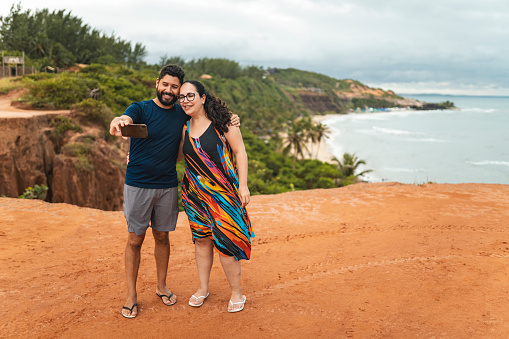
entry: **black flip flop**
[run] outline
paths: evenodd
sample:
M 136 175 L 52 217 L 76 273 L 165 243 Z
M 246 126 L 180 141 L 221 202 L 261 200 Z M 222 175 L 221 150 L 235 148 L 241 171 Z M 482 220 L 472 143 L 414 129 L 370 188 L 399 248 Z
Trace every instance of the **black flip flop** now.
M 161 298 L 161 302 L 162 301 L 164 305 L 169 306 L 173 305 L 177 302 L 176 301 L 172 303 L 171 304 L 171 297 L 175 294 L 171 292 L 170 291 L 170 295 L 158 294 L 156 291 L 156 295 Z M 170 301 L 170 303 L 165 303 L 162 298 L 165 297 Z
M 136 307 L 137 307 L 137 303 L 136 303 L 130 308 L 129 308 L 125 306 L 122 307 L 122 309 L 126 309 L 130 311 L 130 315 L 125 315 L 122 311 L 122 316 L 126 318 L 131 319 L 135 318 L 137 315 L 137 314 L 133 316 L 132 313 L 132 312 L 135 306 Z

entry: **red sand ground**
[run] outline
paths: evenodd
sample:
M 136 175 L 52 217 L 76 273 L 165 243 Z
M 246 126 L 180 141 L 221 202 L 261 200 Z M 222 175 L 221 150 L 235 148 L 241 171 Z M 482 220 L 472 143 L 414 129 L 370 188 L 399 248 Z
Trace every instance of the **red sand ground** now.
M 337 189 L 307 191 L 253 197 L 249 210 L 256 234 L 251 261 L 243 263 L 243 292 L 248 296 L 245 311 L 234 314 L 226 313 L 229 289 L 218 260 L 214 263 L 209 297 L 201 308 L 192 308 L 186 303 L 197 286 L 194 252 L 185 214 L 181 213 L 176 231 L 170 234 L 172 251 L 167 285 L 179 298 L 176 306 L 166 307 L 155 294 L 155 270 L 152 235 L 148 235 L 143 249 L 138 285 L 139 316 L 133 320 L 122 318 L 120 312 L 125 296 L 123 257 L 126 235 L 123 212 L 108 212 L 69 205 L 5 198 L 0 198 L 0 336 L 8 338 L 98 338 L 205 337 L 209 338 L 240 337 L 254 338 L 277 337 L 311 338 L 315 337 L 356 338 L 509 338 L 509 186 L 477 184 L 402 185 L 395 183 L 355 185 Z

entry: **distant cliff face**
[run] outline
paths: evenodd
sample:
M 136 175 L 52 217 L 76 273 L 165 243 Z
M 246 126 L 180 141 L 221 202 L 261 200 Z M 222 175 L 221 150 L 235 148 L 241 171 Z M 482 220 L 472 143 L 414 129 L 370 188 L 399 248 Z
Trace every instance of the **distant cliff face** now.
M 0 135 L 0 143 L 3 147 L 0 151 L 0 194 L 12 197 L 17 197 L 23 193 L 27 187 L 37 184 L 46 184 L 49 188 L 46 200 L 50 202 L 75 204 L 79 206 L 96 208 L 104 210 L 122 210 L 122 201 L 123 183 L 125 176 L 125 163 L 126 143 L 117 141 L 108 144 L 101 136 L 101 130 L 92 126 L 84 126 L 83 133 L 76 133 L 69 131 L 58 137 L 55 130 L 50 121 L 56 117 L 48 114 L 29 118 L 0 118 L 0 122 L 3 127 L 3 131 Z
M 337 113 L 345 113 L 351 105 L 352 99 L 370 99 L 381 100 L 391 102 L 400 107 L 411 106 L 420 106 L 423 104 L 417 100 L 399 97 L 392 91 L 386 91 L 369 87 L 360 83 L 350 80 L 345 80 L 349 85 L 349 90 L 337 90 L 327 92 L 320 88 L 304 88 L 297 89 L 293 94 L 285 93 L 296 102 L 299 103 L 316 114 L 321 114 L 334 112 Z
M 305 107 L 317 114 L 329 113 L 334 112 L 344 112 L 350 101 L 350 99 L 344 98 L 334 95 L 329 95 L 316 90 L 307 89 L 303 89 L 298 91 L 298 95 L 299 99 Z

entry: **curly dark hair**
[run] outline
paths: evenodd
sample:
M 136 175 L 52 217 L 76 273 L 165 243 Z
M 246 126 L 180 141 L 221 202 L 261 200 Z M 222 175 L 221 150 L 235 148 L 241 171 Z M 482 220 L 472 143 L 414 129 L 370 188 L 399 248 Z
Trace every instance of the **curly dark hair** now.
M 163 67 L 160 72 L 158 79 L 162 79 L 165 75 L 169 75 L 178 78 L 181 85 L 182 85 L 184 81 L 185 73 L 183 69 L 180 66 L 172 64 L 170 64 Z
M 211 120 L 215 128 L 221 133 L 227 133 L 231 118 L 232 114 L 230 109 L 227 106 L 225 102 L 206 91 L 204 85 L 198 81 L 194 80 L 189 81 L 185 81 L 184 83 L 189 83 L 193 85 L 196 89 L 201 98 L 204 94 L 206 97 L 204 107 L 207 118 Z

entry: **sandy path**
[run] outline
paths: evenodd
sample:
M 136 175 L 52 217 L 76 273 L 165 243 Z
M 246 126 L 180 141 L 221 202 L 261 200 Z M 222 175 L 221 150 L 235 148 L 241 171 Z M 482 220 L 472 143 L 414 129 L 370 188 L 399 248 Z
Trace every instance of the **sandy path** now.
M 7 95 L 0 95 L 0 118 L 29 118 L 40 115 L 57 114 L 69 114 L 70 110 L 31 110 L 21 109 L 18 107 L 12 105 L 13 100 L 15 100 L 20 97 L 24 93 L 24 89 L 11 90 Z
M 133 320 L 123 319 L 120 314 L 125 292 L 123 260 L 126 233 L 123 212 L 107 212 L 67 205 L 0 197 L 0 295 L 2 300 L 0 333 L 5 337 L 60 338 L 126 338 L 166 336 L 177 337 L 245 337 L 249 338 L 282 337 L 309 338 L 313 337 L 456 338 L 509 338 L 509 186 L 472 184 L 422 186 L 381 183 L 355 185 L 337 189 L 305 191 L 275 195 L 255 196 L 249 208 L 255 231 L 252 260 L 243 264 L 243 289 L 248 298 L 245 311 L 234 315 L 225 312 L 230 290 L 216 258 L 211 279 L 211 295 L 200 309 L 188 307 L 187 301 L 197 285 L 193 249 L 185 215 L 181 213 L 177 230 L 170 235 L 172 249 L 168 283 L 180 300 L 172 307 L 164 306 L 155 294 L 155 272 L 152 235 L 148 235 L 143 249 L 138 285 L 139 316 Z

